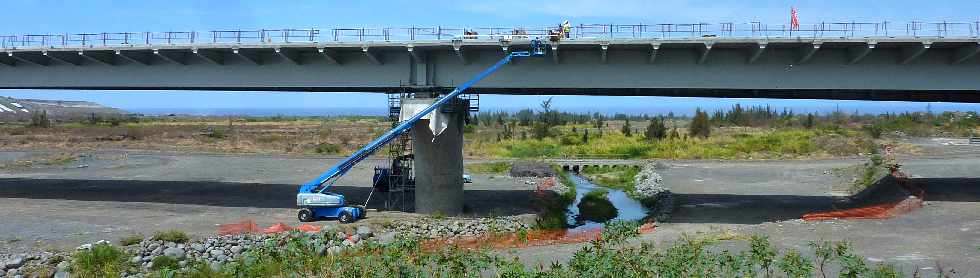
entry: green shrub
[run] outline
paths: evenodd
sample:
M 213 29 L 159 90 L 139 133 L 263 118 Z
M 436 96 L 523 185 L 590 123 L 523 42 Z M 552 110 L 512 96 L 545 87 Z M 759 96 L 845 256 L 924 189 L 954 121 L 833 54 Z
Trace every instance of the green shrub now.
M 756 264 L 760 265 L 767 275 L 767 276 L 771 276 L 773 264 L 777 254 L 776 250 L 771 245 L 768 240 L 768 237 L 763 235 L 753 235 L 750 239 L 750 249 L 749 251 L 751 260 Z
M 164 241 L 168 242 L 181 243 L 185 243 L 189 241 L 189 237 L 182 231 L 178 230 L 167 230 L 165 231 L 159 231 L 155 233 L 151 238 L 153 240 Z
M 608 191 L 604 189 L 596 189 L 585 194 L 578 204 L 579 216 L 582 219 L 597 222 L 604 222 L 614 218 L 618 215 L 618 211 L 614 205 L 607 199 Z
M 138 244 L 145 238 L 141 235 L 131 235 L 121 238 L 118 243 L 122 246 L 128 246 Z
M 807 278 L 813 276 L 813 266 L 810 260 L 801 256 L 799 252 L 794 250 L 791 250 L 781 258 L 777 263 L 778 268 L 785 273 L 789 277 Z
M 155 270 L 168 269 L 174 270 L 179 269 L 178 259 L 167 256 L 157 256 L 152 259 L 152 265 L 151 270 Z
M 91 249 L 78 251 L 74 254 L 70 268 L 71 273 L 73 277 L 120 277 L 121 272 L 131 269 L 133 266 L 128 263 L 128 255 L 117 247 L 107 244 L 96 244 Z

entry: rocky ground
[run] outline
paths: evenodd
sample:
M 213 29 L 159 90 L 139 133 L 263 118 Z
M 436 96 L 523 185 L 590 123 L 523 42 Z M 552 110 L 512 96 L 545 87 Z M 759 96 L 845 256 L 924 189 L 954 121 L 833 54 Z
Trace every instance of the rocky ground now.
M 296 227 L 294 200 L 296 185 L 302 183 L 338 158 L 306 157 L 203 155 L 103 151 L 66 164 L 36 165 L 28 168 L 0 170 L 0 254 L 7 277 L 40 262 L 56 273 L 60 255 L 83 244 L 106 240 L 116 243 L 122 237 L 138 234 L 150 235 L 159 230 L 177 229 L 187 232 L 193 241 L 182 246 L 146 241 L 138 243 L 141 262 L 160 248 L 180 248 L 186 257 L 226 260 L 246 248 L 249 238 L 216 238 L 217 225 L 252 220 L 264 227 L 281 222 Z M 774 244 L 782 248 L 803 248 L 812 240 L 847 239 L 862 256 L 899 265 L 907 274 L 918 268 L 926 273 L 938 263 L 957 270 L 958 276 L 973 277 L 980 273 L 980 174 L 980 147 L 954 145 L 950 154 L 942 153 L 946 145 L 928 142 L 929 156 L 900 158 L 905 171 L 917 183 L 928 189 L 925 208 L 897 219 L 806 222 L 797 220 L 804 213 L 833 209 L 834 203 L 847 193 L 848 177 L 835 175 L 835 170 L 865 162 L 859 158 L 811 161 L 662 161 L 663 167 L 656 171 L 674 196 L 675 209 L 668 220 L 660 222 L 654 233 L 642 235 L 639 241 L 667 244 L 686 234 L 708 234 L 726 231 L 743 234 L 762 233 L 770 235 Z M 382 211 L 369 213 L 369 219 L 345 226 L 329 220 L 315 223 L 356 234 L 358 225 L 372 229 L 371 240 L 390 230 L 401 230 L 418 235 L 462 235 L 497 229 L 518 229 L 532 223 L 530 214 L 535 208 L 533 193 L 539 182 L 498 175 L 473 174 L 474 184 L 466 184 L 467 217 L 432 219 L 409 213 Z M 556 260 L 563 260 L 583 245 L 571 244 L 499 251 L 533 265 L 547 265 Z M 356 167 L 337 189 L 353 200 L 366 200 L 372 168 L 385 162 L 378 160 Z M 40 152 L 0 151 L 0 164 L 38 156 Z M 368 207 L 384 205 L 376 195 Z M 198 252 L 193 243 L 203 244 L 206 252 Z M 222 251 L 212 254 L 208 241 Z M 498 223 L 486 222 L 488 217 L 496 217 Z

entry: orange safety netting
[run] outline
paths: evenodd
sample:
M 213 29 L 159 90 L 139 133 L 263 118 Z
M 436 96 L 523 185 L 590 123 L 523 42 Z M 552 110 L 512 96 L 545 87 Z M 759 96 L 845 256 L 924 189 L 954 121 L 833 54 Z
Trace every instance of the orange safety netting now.
M 910 183 L 906 175 L 900 171 L 896 167 L 891 169 L 891 174 L 896 180 L 898 185 L 912 193 L 912 195 L 897 202 L 873 205 L 869 206 L 850 209 L 840 210 L 825 212 L 810 213 L 803 216 L 801 220 L 808 221 L 814 221 L 840 219 L 885 219 L 903 215 L 922 207 L 924 198 L 924 190 Z
M 282 223 L 278 223 L 274 225 L 267 228 L 262 231 L 267 234 L 278 233 L 289 231 L 293 230 L 293 228 L 289 226 Z
M 238 223 L 224 224 L 219 226 L 218 231 L 218 235 L 227 235 L 242 234 L 257 233 L 261 231 L 257 224 L 251 220 L 245 220 Z
M 309 233 L 316 233 L 321 231 L 321 228 L 319 227 L 308 224 L 303 224 L 295 228 L 296 230 Z

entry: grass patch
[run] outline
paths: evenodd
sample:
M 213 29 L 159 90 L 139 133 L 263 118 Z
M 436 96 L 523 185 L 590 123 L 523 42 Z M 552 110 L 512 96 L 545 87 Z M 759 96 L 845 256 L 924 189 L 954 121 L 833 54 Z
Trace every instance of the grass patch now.
M 174 270 L 179 269 L 179 265 L 178 260 L 169 256 L 161 256 L 163 255 L 152 258 L 152 267 L 149 269 L 154 270 L 169 269 Z
M 508 173 L 511 169 L 512 164 L 509 162 L 487 162 L 483 163 L 477 163 L 465 164 L 465 170 L 471 173 L 494 174 L 499 174 Z
M 490 251 L 463 249 L 448 246 L 424 248 L 417 240 L 401 238 L 390 244 L 384 245 L 369 241 L 336 254 L 319 255 L 319 250 L 327 241 L 338 240 L 328 233 L 314 236 L 296 232 L 277 236 L 246 252 L 243 256 L 215 271 L 203 264 L 192 264 L 189 271 L 159 271 L 157 277 L 477 277 L 491 273 L 501 277 L 757 277 L 769 275 L 779 277 L 817 276 L 866 277 L 891 277 L 903 275 L 890 266 L 867 267 L 863 265 L 864 259 L 854 254 L 846 243 L 825 243 L 820 245 L 835 246 L 827 253 L 826 268 L 815 269 L 814 260 L 803 255 L 807 253 L 792 249 L 783 251 L 773 247 L 765 236 L 754 236 L 749 241 L 749 249 L 736 252 L 710 247 L 714 242 L 685 236 L 676 244 L 655 249 L 651 243 L 642 243 L 638 246 L 623 244 L 626 240 L 635 237 L 638 222 L 617 222 L 605 224 L 606 235 L 575 251 L 566 263 L 555 262 L 548 268 L 527 266 L 514 258 L 505 258 Z M 835 269 L 837 273 L 824 273 L 826 269 Z
M 623 190 L 631 195 L 635 188 L 635 177 L 640 171 L 640 167 L 631 166 L 629 167 L 587 167 L 580 172 L 592 182 L 605 187 Z
M 151 238 L 151 240 L 179 243 L 185 243 L 189 241 L 189 237 L 183 231 L 177 230 L 168 230 L 166 231 L 159 231 L 154 234 Z
M 87 250 L 77 251 L 73 256 L 71 267 L 70 266 L 72 277 L 120 277 L 121 272 L 135 268 L 128 261 L 129 256 L 117 247 L 107 244 L 98 244 Z
M 604 189 L 595 189 L 585 194 L 578 205 L 580 220 L 586 220 L 596 222 L 605 222 L 614 218 L 618 215 L 618 211 L 612 203 L 608 199 L 608 191 Z
M 881 179 L 889 174 L 890 170 L 881 155 L 875 154 L 871 156 L 868 162 L 861 166 L 858 173 L 857 179 L 852 183 L 851 192 L 858 192 L 871 186 Z
M 543 197 L 537 204 L 540 204 L 538 216 L 536 222 L 535 228 L 544 230 L 561 229 L 568 227 L 568 218 L 567 214 L 568 208 L 574 201 L 576 197 L 576 190 L 567 172 L 561 171 L 558 167 L 553 165 L 558 174 L 558 182 L 568 187 L 568 191 L 560 195 L 551 195 Z
M 118 243 L 122 246 L 128 246 L 138 244 L 145 238 L 141 235 L 131 235 L 121 238 Z
M 855 154 L 866 145 L 853 137 L 817 130 L 780 129 L 749 132 L 723 133 L 704 139 L 698 138 L 673 138 L 649 141 L 640 136 L 628 137 L 618 133 L 610 133 L 600 137 L 590 138 L 589 144 L 564 144 L 559 138 L 551 137 L 540 139 L 511 139 L 489 144 L 473 144 L 475 148 L 486 149 L 482 151 L 470 151 L 474 153 L 488 153 L 492 156 L 523 158 L 553 158 L 566 156 L 634 159 L 640 158 L 687 159 L 776 159 L 826 155 L 833 153 Z M 842 143 L 821 145 L 814 143 L 825 137 L 830 138 L 841 138 Z

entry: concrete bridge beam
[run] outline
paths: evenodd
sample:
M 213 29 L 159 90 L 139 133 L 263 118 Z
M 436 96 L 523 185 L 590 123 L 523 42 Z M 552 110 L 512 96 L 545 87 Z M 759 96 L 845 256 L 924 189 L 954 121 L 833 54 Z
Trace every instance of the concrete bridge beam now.
M 559 44 L 557 43 L 552 43 L 551 46 L 551 54 L 553 64 L 557 65 L 558 63 L 559 65 L 560 61 L 558 49 Z
M 850 58 L 847 64 L 849 65 L 853 65 L 859 62 L 869 54 L 870 54 L 872 50 L 876 48 L 877 44 L 874 42 L 869 42 L 862 46 L 856 46 L 849 48 L 848 52 L 850 56 Z
M 201 49 L 194 48 L 191 52 L 197 57 L 203 60 L 216 65 L 224 65 L 225 61 L 224 55 L 216 51 Z
M 381 57 L 379 57 L 380 54 L 374 52 L 369 48 L 370 47 L 364 46 L 361 48 L 364 55 L 372 62 L 376 65 L 383 65 L 383 61 L 382 61 Z
M 340 65 L 342 64 L 335 50 L 333 50 L 322 48 L 317 48 L 317 52 L 319 56 L 320 56 L 324 59 L 329 63 L 336 65 Z
M 51 52 L 43 51 L 41 55 L 45 57 L 51 61 L 57 61 L 57 62 L 74 66 L 78 66 L 82 65 L 81 57 L 79 56 L 72 57 L 70 56 L 60 54 L 56 54 L 56 52 Z
M 798 64 L 803 64 L 811 60 L 816 53 L 820 49 L 822 42 L 814 42 L 804 46 L 801 50 L 801 56 L 797 63 Z
M 759 58 L 766 48 L 767 47 L 767 43 L 763 42 L 759 42 L 761 43 L 758 43 L 758 48 L 755 49 L 751 51 L 747 62 L 749 64 L 753 64 Z
M 109 66 L 114 66 L 118 63 L 115 56 L 106 53 L 92 52 L 87 52 L 82 50 L 78 50 L 78 55 L 86 60 Z
M 170 51 L 158 49 L 153 49 L 152 51 L 154 56 L 155 56 L 166 62 L 179 65 L 187 65 L 187 60 L 188 54 L 183 52 L 175 51 Z
M 238 48 L 232 48 L 232 54 L 233 54 L 242 60 L 254 65 L 262 65 L 261 55 L 260 57 L 257 53 L 249 53 L 245 50 Z
M 648 61 L 649 64 L 653 64 L 655 61 L 659 52 L 661 45 L 660 43 L 651 43 L 650 51 L 650 55 Z
M 124 60 L 126 60 L 130 62 L 139 64 L 144 65 L 150 65 L 152 56 L 144 52 L 130 51 L 114 50 L 115 55 L 119 57 Z
M 713 45 L 713 43 L 709 42 L 705 42 L 703 46 L 700 50 L 700 54 L 698 60 L 697 59 L 697 64 L 703 64 L 707 59 L 712 49 Z
M 903 56 L 899 63 L 903 65 L 907 64 L 920 56 L 928 50 L 931 46 L 931 42 L 922 42 L 912 46 L 903 48 L 901 52 Z
M 277 56 L 290 63 L 294 65 L 301 65 L 303 64 L 300 56 L 298 52 L 290 50 L 279 48 L 274 48 L 274 52 Z
M 959 47 L 954 51 L 952 64 L 960 64 L 969 60 L 974 57 L 978 53 L 980 53 L 980 42 L 975 43 Z

